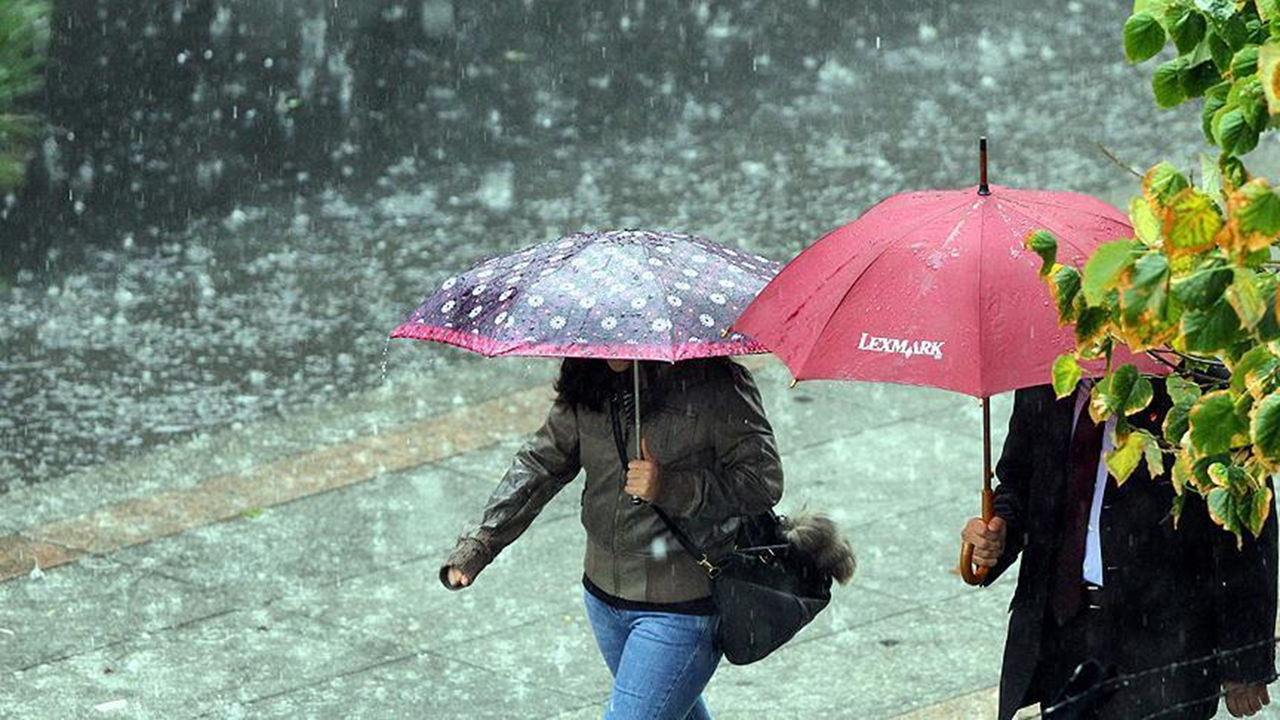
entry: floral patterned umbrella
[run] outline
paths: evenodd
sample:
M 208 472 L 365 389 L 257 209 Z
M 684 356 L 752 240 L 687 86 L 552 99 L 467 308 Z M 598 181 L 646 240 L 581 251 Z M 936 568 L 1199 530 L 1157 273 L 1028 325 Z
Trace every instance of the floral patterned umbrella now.
M 393 331 L 390 337 L 440 341 L 490 356 L 507 355 L 608 358 L 667 361 L 766 352 L 761 346 L 739 334 L 723 332 L 781 268 L 776 262 L 720 246 L 705 238 L 680 233 L 622 230 L 578 233 L 481 262 L 462 274 L 449 278 Z
M 744 254 L 690 234 L 629 230 L 578 233 L 511 254 L 482 261 L 463 274 L 449 278 L 393 331 L 390 337 L 440 341 L 490 356 L 507 355 L 604 358 L 668 361 L 767 352 L 762 346 L 727 328 L 781 268 L 779 264 L 761 256 Z M 640 402 L 635 403 L 636 457 L 640 457 Z M 638 365 L 632 365 L 635 397 L 640 393 Z

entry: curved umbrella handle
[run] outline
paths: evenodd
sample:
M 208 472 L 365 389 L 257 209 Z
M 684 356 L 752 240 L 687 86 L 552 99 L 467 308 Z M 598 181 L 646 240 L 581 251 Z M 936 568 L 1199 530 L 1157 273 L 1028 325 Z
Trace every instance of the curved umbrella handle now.
M 963 542 L 961 552 L 959 570 L 963 579 L 968 585 L 975 586 L 980 585 L 986 578 L 989 568 L 975 566 L 972 561 L 972 556 L 974 548 L 971 543 Z M 982 488 L 982 518 L 985 524 L 994 517 L 994 494 L 990 488 Z

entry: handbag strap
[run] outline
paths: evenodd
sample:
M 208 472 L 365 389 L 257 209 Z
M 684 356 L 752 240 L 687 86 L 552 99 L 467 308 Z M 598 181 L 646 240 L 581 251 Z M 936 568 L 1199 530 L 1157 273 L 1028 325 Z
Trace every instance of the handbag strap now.
M 697 563 L 705 569 L 713 578 L 720 573 L 720 568 L 711 562 L 708 557 L 662 509 L 651 503 L 646 503 L 653 510 L 680 544 L 691 557 L 698 558 Z M 621 421 L 616 400 L 610 400 L 609 405 L 613 434 L 622 470 L 624 481 L 629 463 L 622 431 Z

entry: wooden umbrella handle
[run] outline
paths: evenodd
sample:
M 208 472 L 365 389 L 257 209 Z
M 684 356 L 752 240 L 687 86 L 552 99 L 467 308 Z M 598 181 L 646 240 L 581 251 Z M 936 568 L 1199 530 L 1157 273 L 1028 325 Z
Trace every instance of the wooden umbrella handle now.
M 968 585 L 975 586 L 980 585 L 986 578 L 989 568 L 975 566 L 972 561 L 974 547 L 971 543 L 963 542 L 961 552 L 959 570 L 963 579 Z M 982 491 L 982 519 L 984 523 L 989 523 L 994 516 L 994 495 L 992 489 L 984 487 Z
M 989 399 L 984 397 L 981 401 L 983 428 L 983 474 L 982 503 L 982 521 L 989 524 L 994 516 L 994 495 L 991 484 L 993 475 L 991 455 L 990 405 Z M 974 566 L 972 560 L 974 545 L 963 541 L 959 566 L 960 575 L 969 586 L 979 586 L 986 578 L 989 568 Z

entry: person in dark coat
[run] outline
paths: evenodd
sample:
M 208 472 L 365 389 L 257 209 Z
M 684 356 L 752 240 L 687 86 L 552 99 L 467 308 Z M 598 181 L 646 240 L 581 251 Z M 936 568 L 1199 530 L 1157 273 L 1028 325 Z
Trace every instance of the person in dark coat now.
M 1266 687 L 1275 677 L 1274 637 L 1277 611 L 1276 519 L 1273 511 L 1257 540 L 1247 534 L 1240 549 L 1234 536 L 1212 523 L 1202 498 L 1190 491 L 1176 529 L 1170 512 L 1175 492 L 1167 473 L 1152 479 L 1143 465 L 1119 487 L 1101 460 L 1110 448 L 1114 419 L 1100 426 L 1089 418 L 1087 381 L 1072 395 L 1058 401 L 1050 386 L 1017 391 L 1007 437 L 997 469 L 995 516 L 989 523 L 970 519 L 961 536 L 975 546 L 974 563 L 989 568 L 984 584 L 994 582 L 1021 556 L 1001 674 L 999 718 L 1007 720 L 1021 707 L 1039 703 L 1042 711 L 1051 708 L 1078 667 L 1090 660 L 1101 674 L 1134 675 L 1126 681 L 1104 682 L 1084 701 L 1068 705 L 1062 716 L 1098 718 L 1211 718 L 1223 694 L 1233 716 L 1252 715 L 1270 701 Z M 1171 403 L 1160 380 L 1151 406 L 1129 418 L 1130 424 L 1161 436 L 1160 424 Z

